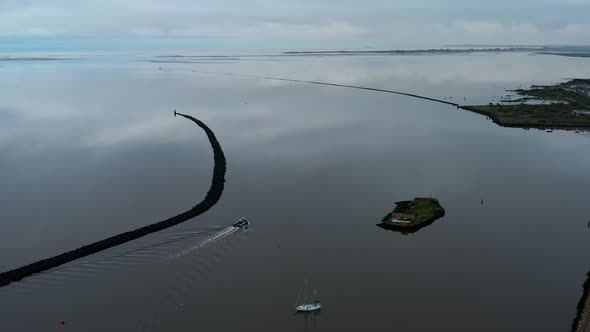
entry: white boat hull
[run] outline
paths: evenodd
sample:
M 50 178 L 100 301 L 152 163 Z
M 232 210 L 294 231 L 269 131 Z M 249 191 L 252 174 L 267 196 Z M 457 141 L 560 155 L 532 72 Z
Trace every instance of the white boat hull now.
M 317 303 L 312 303 L 314 304 L 303 304 L 296 307 L 297 311 L 300 312 L 307 312 L 316 311 L 321 309 L 321 304 Z

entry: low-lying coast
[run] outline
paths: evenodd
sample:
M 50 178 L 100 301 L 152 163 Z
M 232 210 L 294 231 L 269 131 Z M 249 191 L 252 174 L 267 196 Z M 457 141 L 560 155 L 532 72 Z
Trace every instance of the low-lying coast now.
M 573 79 L 569 81 L 554 85 L 547 85 L 543 86 L 535 85 L 528 89 L 513 90 L 520 98 L 512 100 L 508 99 L 496 104 L 465 106 L 459 108 L 487 116 L 495 123 L 504 127 L 534 128 L 545 129 L 566 129 L 570 130 L 590 128 L 590 79 Z
M 530 128 L 543 129 L 552 129 L 575 130 L 586 130 L 590 129 L 590 123 L 584 122 L 579 123 L 555 122 L 544 123 L 528 121 L 514 122 L 507 121 L 496 111 L 484 108 L 487 106 L 459 106 L 459 108 L 465 110 L 487 116 L 491 120 L 496 124 L 502 127 L 513 128 L 522 128 L 526 129 Z

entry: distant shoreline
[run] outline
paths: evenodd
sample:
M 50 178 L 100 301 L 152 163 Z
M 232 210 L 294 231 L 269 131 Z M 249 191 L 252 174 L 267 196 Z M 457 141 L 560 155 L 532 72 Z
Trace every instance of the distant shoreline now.
M 238 54 L 234 53 L 222 54 L 203 54 L 185 55 L 177 54 L 157 55 L 158 58 L 178 59 L 187 58 L 198 58 L 212 60 L 231 60 L 236 61 L 241 58 L 256 57 L 275 57 L 306 56 L 376 56 L 399 55 L 458 55 L 479 54 L 524 53 L 528 53 L 532 55 L 551 55 L 575 57 L 590 57 L 590 46 L 526 46 L 514 45 L 510 46 L 476 45 L 467 45 L 465 46 L 447 46 L 440 48 L 393 49 L 376 49 L 372 50 L 362 49 L 326 50 L 301 50 L 283 51 L 278 53 L 258 54 Z
M 574 57 L 590 57 L 590 46 L 488 46 L 484 46 L 469 45 L 465 46 L 450 46 L 442 48 L 418 49 L 402 49 L 380 50 L 331 50 L 309 51 L 290 51 L 282 52 L 283 55 L 296 55 L 303 56 L 307 55 L 311 56 L 315 55 L 319 56 L 358 55 L 454 55 L 484 53 L 529 53 L 535 55 L 550 55 Z M 458 48 L 460 47 L 470 47 L 468 48 Z
M 0 56 L 0 62 L 5 61 L 9 62 L 26 61 L 32 61 L 30 62 L 39 61 L 60 61 L 75 60 L 79 60 L 75 58 L 65 58 L 45 57 L 4 57 Z
M 285 55 L 386 55 L 390 54 L 395 55 L 409 55 L 432 54 L 457 54 L 480 53 L 518 52 L 524 52 L 538 50 L 533 48 L 477 48 L 461 49 L 441 48 L 439 49 L 403 49 L 381 50 L 336 50 L 314 51 L 291 51 L 281 52 Z

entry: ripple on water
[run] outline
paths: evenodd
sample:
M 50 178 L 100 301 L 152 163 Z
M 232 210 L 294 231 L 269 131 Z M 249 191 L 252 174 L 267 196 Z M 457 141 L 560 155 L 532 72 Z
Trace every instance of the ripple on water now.
M 222 227 L 217 226 L 202 230 L 186 230 L 181 232 L 177 231 L 143 239 L 141 243 L 114 249 L 91 257 L 81 261 L 75 261 L 59 267 L 37 274 L 30 278 L 22 280 L 17 287 L 9 287 L 9 293 L 15 292 L 22 294 L 34 292 L 42 288 L 63 286 L 87 278 L 100 278 L 100 276 L 114 271 L 127 272 L 142 265 L 153 264 L 187 247 L 187 242 L 192 246 L 200 247 L 204 241 L 211 242 L 211 238 L 217 234 Z

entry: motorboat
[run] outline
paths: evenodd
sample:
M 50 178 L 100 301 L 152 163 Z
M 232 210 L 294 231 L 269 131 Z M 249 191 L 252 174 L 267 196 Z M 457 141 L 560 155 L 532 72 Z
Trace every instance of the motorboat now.
M 249 225 L 249 222 L 247 218 L 243 217 L 237 221 L 237 222 L 233 224 L 233 228 L 234 227 L 240 228 L 245 227 Z

